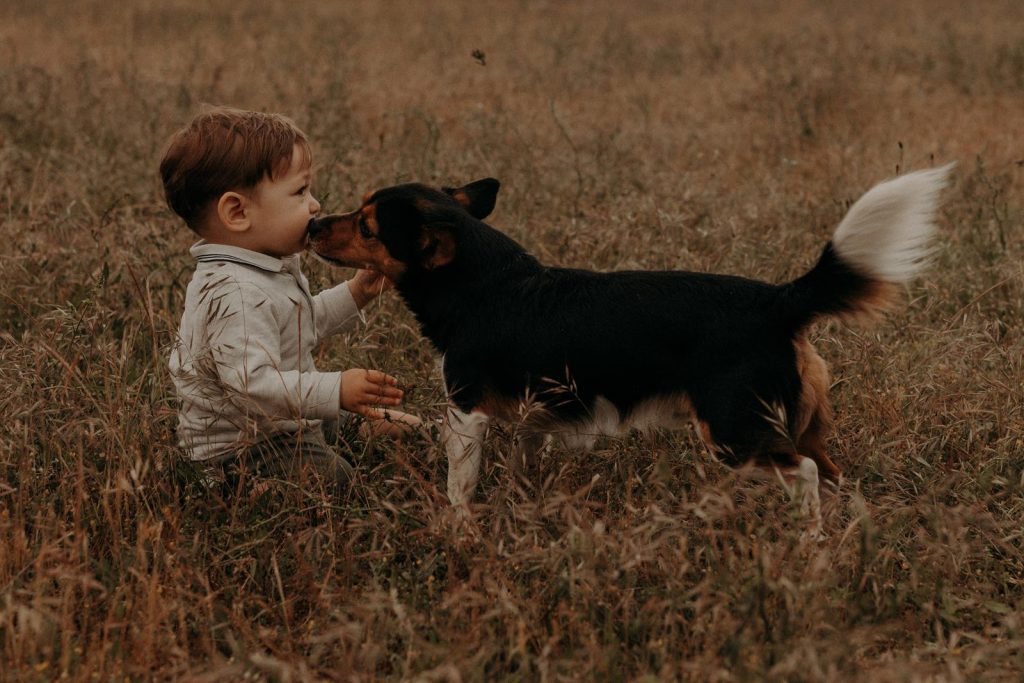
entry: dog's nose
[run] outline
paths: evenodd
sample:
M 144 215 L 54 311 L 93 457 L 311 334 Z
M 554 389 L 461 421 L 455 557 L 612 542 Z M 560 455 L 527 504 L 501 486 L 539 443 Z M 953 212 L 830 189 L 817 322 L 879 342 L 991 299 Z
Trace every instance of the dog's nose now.
M 327 227 L 328 223 L 324 218 L 311 218 L 307 227 L 307 235 L 309 239 L 313 239 L 323 232 L 326 227 Z

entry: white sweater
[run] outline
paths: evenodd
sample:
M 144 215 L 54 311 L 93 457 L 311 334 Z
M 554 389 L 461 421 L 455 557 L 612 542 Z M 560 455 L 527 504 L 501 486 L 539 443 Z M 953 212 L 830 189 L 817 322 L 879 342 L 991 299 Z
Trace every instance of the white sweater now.
M 169 366 L 180 402 L 178 436 L 193 460 L 221 460 L 273 433 L 315 428 L 324 419 L 339 419 L 341 372 L 317 372 L 311 352 L 322 339 L 354 326 L 360 312 L 345 282 L 313 296 L 301 271 L 299 254 L 280 259 L 253 251 L 201 240 L 190 249 L 198 264 L 188 287 L 178 337 L 171 352 Z

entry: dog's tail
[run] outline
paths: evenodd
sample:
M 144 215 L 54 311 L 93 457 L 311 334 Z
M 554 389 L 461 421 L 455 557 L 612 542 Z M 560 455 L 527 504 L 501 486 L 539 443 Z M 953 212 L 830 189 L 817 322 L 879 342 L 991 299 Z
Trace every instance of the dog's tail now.
M 801 329 L 817 318 L 825 316 L 855 317 L 876 316 L 891 308 L 899 301 L 902 284 L 913 278 L 929 261 L 933 251 L 932 240 L 935 230 L 934 220 L 940 191 L 945 185 L 954 163 L 939 168 L 911 173 L 878 184 L 856 201 L 840 223 L 815 266 L 803 276 L 783 287 L 786 307 L 796 328 Z

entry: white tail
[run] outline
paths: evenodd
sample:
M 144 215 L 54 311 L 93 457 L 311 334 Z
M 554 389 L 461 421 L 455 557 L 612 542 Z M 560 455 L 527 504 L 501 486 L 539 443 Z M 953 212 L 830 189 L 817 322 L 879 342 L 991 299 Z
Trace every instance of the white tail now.
M 901 283 L 909 280 L 929 262 L 933 249 L 931 242 L 935 231 L 934 219 L 938 203 L 938 194 L 945 185 L 955 161 L 939 168 L 910 173 L 881 183 L 872 188 L 854 203 L 833 234 L 832 245 L 839 258 L 864 276 L 886 282 Z

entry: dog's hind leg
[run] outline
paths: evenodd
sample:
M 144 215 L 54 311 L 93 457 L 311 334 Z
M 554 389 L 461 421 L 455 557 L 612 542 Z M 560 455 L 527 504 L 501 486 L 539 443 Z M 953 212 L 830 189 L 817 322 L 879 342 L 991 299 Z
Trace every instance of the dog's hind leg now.
M 814 459 L 797 454 L 780 454 L 770 458 L 767 464 L 759 458 L 756 467 L 766 473 L 772 472 L 780 481 L 792 500 L 797 506 L 802 517 L 808 520 L 808 525 L 803 534 L 807 539 L 818 540 L 823 539 L 819 468 Z
M 447 412 L 442 435 L 448 459 L 447 493 L 452 504 L 457 506 L 468 503 L 474 493 L 478 479 L 481 459 L 483 441 L 489 422 L 488 416 L 478 412 L 464 413 L 451 405 Z
M 801 514 L 809 520 L 809 525 L 804 534 L 813 541 L 823 539 L 819 471 L 816 463 L 812 458 L 796 455 L 798 463 L 789 473 L 783 473 L 784 478 L 787 474 L 792 487 L 790 491 L 794 501 L 798 503 Z
M 825 448 L 825 441 L 830 428 L 831 420 L 829 415 L 820 413 L 813 416 L 810 424 L 797 441 L 797 448 L 800 453 L 814 462 L 818 468 L 825 491 L 831 495 L 838 491 L 842 478 L 842 472 L 829 457 Z
M 795 344 L 797 359 L 797 367 L 801 382 L 801 393 L 798 405 L 798 412 L 794 427 L 797 452 L 813 460 L 817 466 L 823 482 L 833 490 L 838 488 L 842 475 L 841 471 L 827 455 L 825 444 L 832 427 L 832 413 L 828 398 L 829 380 L 827 367 L 824 361 L 806 340 L 800 338 Z
M 791 445 L 776 444 L 767 448 L 750 448 L 749 444 L 735 446 L 718 442 L 714 437 L 714 430 L 711 424 L 696 416 L 695 423 L 699 435 L 714 458 L 731 467 L 738 468 L 747 475 L 761 480 L 772 479 L 780 481 L 792 500 L 796 503 L 801 515 L 810 522 L 803 535 L 812 539 L 822 538 L 822 523 L 819 468 L 815 459 L 790 451 Z M 759 451 L 763 454 L 751 458 L 747 453 Z
M 813 459 L 796 454 L 782 453 L 767 457 L 758 457 L 739 468 L 739 472 L 749 478 L 761 481 L 773 480 L 780 483 L 790 498 L 797 507 L 801 517 L 807 520 L 807 527 L 800 536 L 814 540 L 819 540 L 824 538 L 820 491 L 820 479 L 818 467 Z

